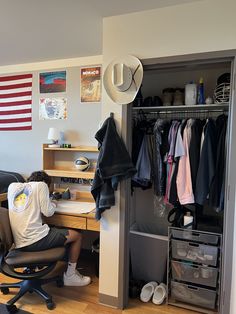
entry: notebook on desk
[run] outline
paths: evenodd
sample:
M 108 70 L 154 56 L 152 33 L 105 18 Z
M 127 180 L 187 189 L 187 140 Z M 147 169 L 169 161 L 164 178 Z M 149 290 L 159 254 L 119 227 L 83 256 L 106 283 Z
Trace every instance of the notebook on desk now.
M 83 214 L 84 214 L 92 212 L 95 208 L 95 203 L 91 202 L 83 202 L 75 201 L 61 200 L 57 202 L 57 207 L 55 212 L 61 213 L 60 212 L 66 213 Z

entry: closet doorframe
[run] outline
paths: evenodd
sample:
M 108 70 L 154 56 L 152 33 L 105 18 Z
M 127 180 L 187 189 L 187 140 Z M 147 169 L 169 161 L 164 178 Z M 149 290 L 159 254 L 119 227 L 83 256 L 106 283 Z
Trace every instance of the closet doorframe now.
M 236 148 L 236 108 L 234 108 L 234 103 L 236 106 L 236 96 L 235 89 L 236 81 L 235 77 L 236 73 L 236 50 L 227 50 L 225 51 L 220 51 L 170 57 L 152 58 L 145 60 L 141 60 L 144 65 L 158 65 L 175 64 L 189 62 L 197 63 L 198 62 L 208 63 L 224 59 L 231 62 L 231 79 L 232 83 L 228 130 L 228 142 L 226 168 L 225 200 L 224 223 L 223 243 L 222 252 L 223 258 L 222 265 L 220 309 L 220 314 L 230 314 L 231 293 L 233 257 L 233 248 L 234 232 L 236 235 L 236 223 L 235 219 L 236 201 L 236 179 L 236 168 L 235 164 Z M 131 195 L 131 188 L 130 181 L 121 182 L 121 200 L 120 241 L 119 283 L 118 294 L 120 308 L 125 308 L 128 304 L 129 267 L 129 238 Z M 132 105 L 125 105 L 122 109 L 122 114 L 121 135 L 129 151 L 131 151 L 132 139 Z
M 236 247 L 234 249 L 234 235 L 236 232 L 236 218 L 235 214 L 236 202 L 236 166 L 235 162 L 236 152 L 236 107 L 235 109 L 236 101 L 236 95 L 235 91 L 236 79 L 236 54 L 232 56 L 231 69 L 231 98 L 229 111 L 228 132 L 227 158 L 226 163 L 226 173 L 225 196 L 224 225 L 223 239 L 222 256 L 222 276 L 220 309 L 220 313 L 225 314 L 229 314 L 232 301 L 232 277 L 233 265 L 234 251 Z

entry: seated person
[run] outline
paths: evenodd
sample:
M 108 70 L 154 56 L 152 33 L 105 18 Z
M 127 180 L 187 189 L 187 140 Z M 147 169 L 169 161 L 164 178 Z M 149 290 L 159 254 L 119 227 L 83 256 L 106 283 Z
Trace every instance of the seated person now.
M 12 183 L 9 185 L 8 192 L 9 216 L 16 249 L 29 252 L 32 251 L 41 251 L 52 248 L 70 244 L 69 251 L 69 258 L 68 267 L 64 275 L 64 286 L 83 286 L 88 285 L 91 281 L 90 277 L 81 275 L 76 269 L 76 265 L 80 254 L 82 238 L 81 232 L 75 230 L 56 228 L 50 228 L 47 224 L 43 224 L 41 214 L 47 217 L 53 216 L 56 206 L 56 202 L 49 199 L 49 187 L 52 179 L 43 171 L 36 171 L 31 174 L 26 183 Z

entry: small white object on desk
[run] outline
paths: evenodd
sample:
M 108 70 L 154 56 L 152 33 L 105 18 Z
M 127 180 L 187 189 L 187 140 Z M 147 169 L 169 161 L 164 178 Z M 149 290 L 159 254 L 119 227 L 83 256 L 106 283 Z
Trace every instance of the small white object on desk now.
M 95 203 L 91 202 L 83 202 L 75 201 L 61 200 L 57 202 L 57 206 L 55 212 L 62 213 L 63 213 L 84 214 L 92 212 L 95 208 Z

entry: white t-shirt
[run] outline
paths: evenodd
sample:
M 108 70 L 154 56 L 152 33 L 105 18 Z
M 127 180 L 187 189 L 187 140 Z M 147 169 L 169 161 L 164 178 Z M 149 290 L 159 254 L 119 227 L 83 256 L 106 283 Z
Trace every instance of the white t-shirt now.
M 43 182 L 30 182 L 26 183 L 13 183 L 9 185 L 8 192 L 9 218 L 16 248 L 21 248 L 32 244 L 38 241 L 46 236 L 49 232 L 49 228 L 47 224 L 43 224 L 41 214 L 47 217 L 49 217 L 53 215 L 55 211 L 56 205 L 50 201 L 49 194 L 49 190 L 47 184 Z

